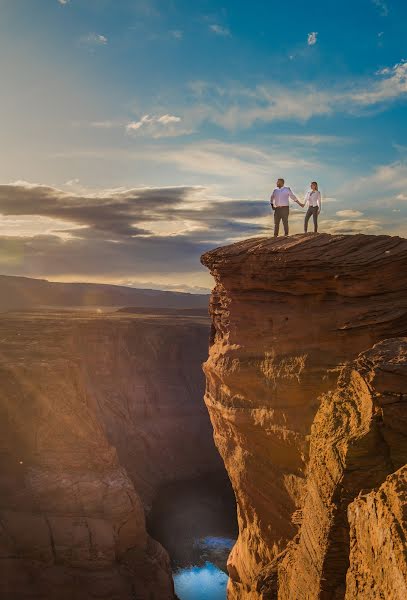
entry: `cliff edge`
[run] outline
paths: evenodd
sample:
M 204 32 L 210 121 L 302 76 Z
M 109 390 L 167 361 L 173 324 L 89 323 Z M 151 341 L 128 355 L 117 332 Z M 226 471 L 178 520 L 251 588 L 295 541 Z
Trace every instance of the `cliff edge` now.
M 323 436 L 310 434 L 314 418 L 313 432 L 323 419 L 321 402 L 332 408 L 332 399 L 344 385 L 344 365 L 382 340 L 407 335 L 407 240 L 396 237 L 357 235 L 352 236 L 319 234 L 274 239 L 255 238 L 203 254 L 202 261 L 210 270 L 216 281 L 210 304 L 212 327 L 209 357 L 204 367 L 207 383 L 205 399 L 214 429 L 215 440 L 231 479 L 238 503 L 239 537 L 229 559 L 229 598 L 344 598 L 350 544 L 361 562 L 361 546 L 353 547 L 362 527 L 358 520 L 363 511 L 351 504 L 360 491 L 370 492 L 401 465 L 380 455 L 383 465 L 377 478 L 362 486 L 354 480 L 348 496 L 339 499 L 333 482 L 330 490 L 324 473 L 311 465 L 331 451 L 332 442 L 322 425 Z M 321 529 L 311 552 L 305 530 L 313 531 L 312 518 Z M 323 584 L 326 573 L 334 573 L 337 563 L 341 572 L 326 593 Z M 331 436 L 343 440 L 349 433 L 340 429 L 341 418 L 333 422 Z M 359 575 L 350 569 L 348 587 L 360 584 Z M 304 579 L 301 593 L 292 589 L 300 574 Z M 353 468 L 363 471 L 363 462 L 357 454 Z M 302 559 L 314 564 L 315 572 L 311 574 Z M 352 525 L 350 534 L 346 515 L 348 508 Z M 302 544 L 313 556 L 305 559 Z M 340 481 L 345 475 L 339 469 L 336 473 Z M 336 525 L 330 522 L 334 511 L 337 519 Z M 355 420 L 363 417 L 355 408 Z

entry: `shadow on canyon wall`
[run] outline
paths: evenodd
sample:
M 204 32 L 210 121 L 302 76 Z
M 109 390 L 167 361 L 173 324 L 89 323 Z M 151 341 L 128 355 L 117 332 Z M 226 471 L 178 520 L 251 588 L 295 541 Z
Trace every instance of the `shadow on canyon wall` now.
M 149 314 L 121 313 L 99 314 L 95 312 L 38 310 L 0 315 L 0 364 L 2 383 L 0 392 L 1 474 L 0 514 L 1 596 L 10 600 L 49 598 L 86 600 L 97 597 L 113 600 L 171 600 L 174 596 L 171 570 L 181 562 L 194 562 L 193 540 L 218 533 L 235 534 L 235 502 L 224 466 L 214 445 L 212 427 L 203 401 L 204 387 L 202 364 L 207 355 L 209 328 L 208 316 L 175 315 L 149 309 Z M 154 539 L 155 534 L 173 554 L 172 567 L 166 552 Z M 145 530 L 145 516 L 152 508 L 149 530 Z

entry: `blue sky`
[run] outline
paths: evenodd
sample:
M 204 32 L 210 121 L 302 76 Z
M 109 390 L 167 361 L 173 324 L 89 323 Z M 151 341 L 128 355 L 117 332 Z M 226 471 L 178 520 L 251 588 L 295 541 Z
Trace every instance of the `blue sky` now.
M 268 199 L 276 178 L 282 176 L 300 197 L 313 179 L 319 180 L 324 202 L 320 229 L 333 233 L 369 232 L 406 236 L 407 196 L 407 3 L 403 0 L 345 0 L 339 3 L 291 1 L 121 0 L 0 0 L 0 67 L 2 78 L 0 125 L 2 133 L 0 172 L 0 271 L 63 280 L 109 281 L 126 284 L 197 290 L 210 286 L 210 279 L 199 264 L 199 253 L 214 246 L 255 235 L 269 235 L 271 222 Z M 297 210 L 291 214 L 291 232 L 302 231 L 303 211 Z

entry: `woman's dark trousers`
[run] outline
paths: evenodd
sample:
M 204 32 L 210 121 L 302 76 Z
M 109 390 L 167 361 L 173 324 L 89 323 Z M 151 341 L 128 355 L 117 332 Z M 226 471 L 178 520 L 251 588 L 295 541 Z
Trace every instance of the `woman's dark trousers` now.
M 307 232 L 308 228 L 308 223 L 311 216 L 313 217 L 314 227 L 315 234 L 318 230 L 318 216 L 319 208 L 320 207 L 317 206 L 313 207 L 309 207 L 305 216 L 304 227 L 304 231 Z

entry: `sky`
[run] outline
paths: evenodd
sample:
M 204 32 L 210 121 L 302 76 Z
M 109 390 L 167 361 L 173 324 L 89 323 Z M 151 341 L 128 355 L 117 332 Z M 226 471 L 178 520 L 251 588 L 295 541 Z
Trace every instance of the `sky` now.
M 272 218 L 269 201 L 276 179 L 282 176 L 300 199 L 317 179 L 322 193 L 321 232 L 347 234 L 356 232 L 407 236 L 407 2 L 403 0 L 343 0 L 337 3 L 320 0 L 222 0 L 0 0 L 0 132 L 0 272 L 61 281 L 89 281 L 200 292 L 212 287 L 211 277 L 200 264 L 199 256 L 208 249 L 245 238 L 272 234 Z M 291 233 L 302 232 L 304 211 L 296 206 L 290 214 Z

